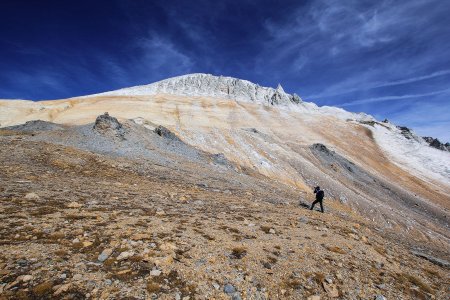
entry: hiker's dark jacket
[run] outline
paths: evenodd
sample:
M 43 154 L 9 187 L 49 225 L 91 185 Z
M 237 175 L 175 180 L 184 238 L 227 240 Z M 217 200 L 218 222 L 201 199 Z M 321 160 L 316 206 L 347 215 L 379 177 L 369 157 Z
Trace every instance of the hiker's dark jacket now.
M 323 190 L 319 190 L 316 194 L 316 200 L 318 201 L 322 201 L 324 197 L 324 192 Z

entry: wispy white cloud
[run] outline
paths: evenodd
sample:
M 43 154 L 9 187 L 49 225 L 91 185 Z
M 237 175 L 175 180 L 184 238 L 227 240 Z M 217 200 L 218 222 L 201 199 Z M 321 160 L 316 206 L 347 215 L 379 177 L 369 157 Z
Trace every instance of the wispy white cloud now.
M 326 94 L 333 94 L 372 82 L 378 83 L 379 78 L 390 78 L 394 79 L 428 72 L 429 62 L 438 60 L 443 54 L 432 48 L 422 47 L 423 54 L 419 59 L 411 60 L 411 56 L 399 54 L 405 49 L 393 43 L 401 43 L 406 37 L 417 40 L 423 40 L 428 38 L 433 30 L 433 20 L 437 20 L 442 12 L 439 0 L 414 0 L 401 2 L 388 0 L 369 3 L 361 1 L 318 0 L 294 10 L 291 16 L 283 18 L 284 22 L 274 19 L 267 20 L 264 27 L 270 38 L 264 42 L 262 54 L 256 58 L 256 66 L 266 69 L 268 64 L 278 65 L 294 61 L 299 57 L 307 57 L 307 62 L 301 67 L 320 68 L 327 65 L 347 69 L 360 69 L 357 75 L 349 71 L 346 76 L 342 76 L 333 84 L 329 83 Z M 291 63 L 281 71 L 290 71 L 290 74 L 297 74 L 301 70 Z M 377 51 L 368 56 L 371 60 L 364 60 L 360 57 L 354 57 L 369 51 Z M 322 88 L 321 93 L 316 92 L 308 97 L 325 94 Z M 350 82 L 346 87 L 339 83 Z M 384 63 L 390 59 L 390 64 Z
M 450 142 L 450 130 L 449 132 L 450 125 L 450 121 L 447 121 L 443 122 L 429 122 L 428 124 L 424 124 L 413 126 L 415 132 L 422 136 L 431 136 L 435 138 L 438 138 L 442 143 Z
M 426 97 L 433 96 L 450 93 L 450 88 L 443 90 L 426 93 L 419 94 L 401 95 L 398 96 L 396 95 L 389 96 L 375 97 L 363 99 L 355 100 L 339 104 L 337 105 L 343 107 L 363 104 L 380 102 L 389 101 L 401 100 L 408 99 Z
M 171 38 L 155 33 L 149 32 L 148 36 L 136 39 L 127 48 L 133 55 L 125 59 L 102 53 L 97 54 L 96 61 L 100 64 L 102 74 L 108 74 L 108 79 L 113 82 L 118 88 L 141 84 L 147 84 L 168 77 L 188 73 L 192 70 L 194 63 L 190 56 L 183 52 Z
M 68 84 L 67 83 L 67 78 L 62 74 L 49 69 L 41 69 L 33 72 L 32 73 L 20 71 L 9 72 L 7 78 L 3 78 L 2 81 L 5 85 L 0 88 L 1 93 L 0 98 L 9 98 L 9 95 L 13 95 L 15 90 L 21 90 L 23 96 L 19 98 L 28 99 L 28 97 L 37 91 L 42 90 L 50 91 L 54 93 L 63 93 L 67 91 Z
M 355 88 L 341 89 L 335 87 L 331 92 L 326 92 L 313 95 L 305 96 L 312 99 L 317 98 L 327 97 L 345 94 L 353 92 L 360 91 L 368 90 L 382 87 L 386 87 L 399 85 L 417 82 L 435 78 L 441 76 L 450 75 L 450 68 L 445 70 L 441 70 L 430 74 L 403 79 L 399 80 L 387 81 L 369 82 L 362 85 L 358 85 Z
M 435 98 L 433 101 L 417 101 L 411 106 L 391 115 L 389 119 L 393 120 L 397 124 L 406 125 L 414 129 L 415 132 L 422 136 L 430 136 L 439 138 L 442 142 L 450 142 L 450 120 L 446 117 L 450 115 L 450 105 L 439 105 Z M 444 94 L 440 97 L 446 97 Z
M 170 73 L 176 72 L 177 73 L 188 73 L 193 65 L 192 59 L 178 48 L 176 43 L 173 42 L 169 39 L 155 33 L 150 33 L 149 38 L 140 39 L 137 43 L 137 47 L 141 49 L 142 53 L 141 61 L 143 66 L 154 72 L 163 71 Z

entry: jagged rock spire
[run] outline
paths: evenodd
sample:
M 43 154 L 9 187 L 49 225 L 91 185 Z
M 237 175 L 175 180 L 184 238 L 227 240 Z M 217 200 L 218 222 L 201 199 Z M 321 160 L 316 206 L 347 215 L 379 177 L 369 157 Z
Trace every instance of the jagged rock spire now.
M 280 92 L 285 93 L 283 88 L 279 82 L 276 89 L 276 90 Z

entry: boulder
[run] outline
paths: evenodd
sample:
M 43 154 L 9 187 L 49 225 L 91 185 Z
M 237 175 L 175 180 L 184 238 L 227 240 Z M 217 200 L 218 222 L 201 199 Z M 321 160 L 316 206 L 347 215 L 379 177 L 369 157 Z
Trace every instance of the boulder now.
M 97 117 L 93 128 L 97 130 L 106 130 L 110 129 L 114 130 L 118 130 L 122 129 L 122 125 L 116 118 L 109 115 L 107 111 L 104 114 Z

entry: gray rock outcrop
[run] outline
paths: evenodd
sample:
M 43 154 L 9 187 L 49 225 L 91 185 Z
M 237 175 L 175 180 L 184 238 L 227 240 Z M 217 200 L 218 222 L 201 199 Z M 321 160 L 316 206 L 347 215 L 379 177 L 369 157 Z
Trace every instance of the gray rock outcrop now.
M 109 115 L 107 111 L 104 114 L 97 117 L 94 124 L 93 129 L 99 133 L 104 134 L 111 134 L 121 138 L 124 139 L 125 131 L 125 130 L 122 125 L 116 118 Z
M 450 143 L 445 143 L 445 144 L 439 141 L 439 139 L 431 137 L 423 137 L 423 139 L 432 147 L 441 150 L 446 151 L 450 151 Z
M 122 128 L 122 125 L 116 118 L 109 115 L 107 111 L 104 114 L 97 117 L 93 128 L 99 130 L 108 130 L 106 129 L 118 130 Z

